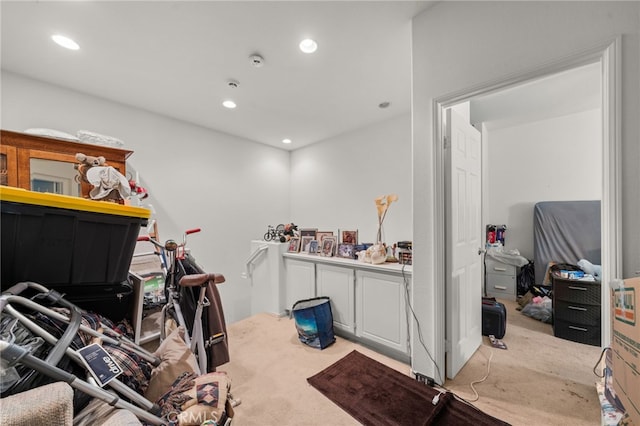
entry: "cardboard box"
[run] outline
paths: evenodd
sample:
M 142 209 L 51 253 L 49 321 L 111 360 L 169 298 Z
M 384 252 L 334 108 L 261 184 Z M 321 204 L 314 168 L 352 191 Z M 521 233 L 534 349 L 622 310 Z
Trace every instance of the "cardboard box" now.
M 629 420 L 626 424 L 640 425 L 640 300 L 640 277 L 625 280 L 622 287 L 613 289 L 612 298 L 613 333 L 612 338 L 613 362 L 613 387 L 616 395 L 624 407 Z

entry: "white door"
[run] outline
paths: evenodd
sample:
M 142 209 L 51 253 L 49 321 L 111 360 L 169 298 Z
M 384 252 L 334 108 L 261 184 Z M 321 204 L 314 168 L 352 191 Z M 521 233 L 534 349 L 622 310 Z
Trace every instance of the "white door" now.
M 448 172 L 446 186 L 446 216 L 447 220 L 446 259 L 446 334 L 447 346 L 446 363 L 447 377 L 454 378 L 482 342 L 481 327 L 482 268 L 480 251 L 483 247 L 481 215 L 481 134 L 455 111 L 447 109 L 446 145 L 447 167 Z

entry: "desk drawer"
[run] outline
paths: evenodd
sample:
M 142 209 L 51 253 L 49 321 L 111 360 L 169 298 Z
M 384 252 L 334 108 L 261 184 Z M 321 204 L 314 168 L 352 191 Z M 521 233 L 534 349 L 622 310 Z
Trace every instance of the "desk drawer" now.
M 496 274 L 514 276 L 516 275 L 516 266 L 506 264 L 490 258 L 485 258 L 485 268 L 487 274 Z

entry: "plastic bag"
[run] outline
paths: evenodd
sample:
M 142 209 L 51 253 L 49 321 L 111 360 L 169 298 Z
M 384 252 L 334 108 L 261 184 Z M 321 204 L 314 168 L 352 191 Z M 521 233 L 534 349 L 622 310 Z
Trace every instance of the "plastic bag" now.
M 524 307 L 521 312 L 525 315 L 543 322 L 551 324 L 553 316 L 552 307 L 552 300 L 545 296 L 541 298 L 541 301 L 537 303 L 533 301 Z
M 512 265 L 517 267 L 521 267 L 529 263 L 528 259 L 520 255 L 519 251 L 516 249 L 505 250 L 503 247 L 491 247 L 487 250 L 486 255 L 495 259 L 505 264 Z

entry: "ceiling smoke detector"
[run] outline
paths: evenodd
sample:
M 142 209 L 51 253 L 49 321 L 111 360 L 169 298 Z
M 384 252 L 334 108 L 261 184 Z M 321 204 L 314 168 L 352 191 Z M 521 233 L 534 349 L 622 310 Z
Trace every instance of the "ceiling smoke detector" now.
M 263 66 L 264 64 L 264 59 L 262 56 L 255 54 L 249 57 L 250 62 L 254 67 L 258 68 Z

